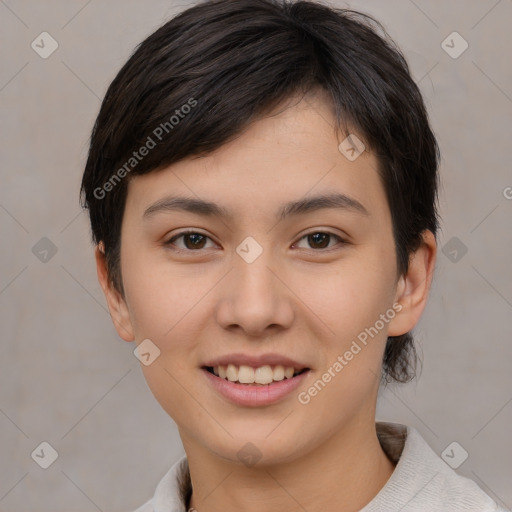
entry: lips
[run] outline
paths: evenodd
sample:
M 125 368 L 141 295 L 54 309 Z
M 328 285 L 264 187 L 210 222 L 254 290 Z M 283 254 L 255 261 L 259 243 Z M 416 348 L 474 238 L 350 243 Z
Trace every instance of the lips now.
M 283 399 L 299 386 L 310 373 L 311 368 L 305 363 L 277 353 L 270 353 L 255 355 L 239 353 L 234 353 L 215 358 L 206 362 L 201 368 L 207 380 L 218 393 L 236 405 L 254 407 L 269 405 Z
M 212 371 L 208 371 L 204 366 L 201 373 L 209 384 L 218 394 L 231 403 L 238 406 L 249 407 L 261 407 L 276 403 L 292 395 L 292 392 L 298 388 L 308 377 L 310 370 L 305 369 L 297 375 L 278 381 L 273 381 L 267 384 L 233 382 L 215 375 Z

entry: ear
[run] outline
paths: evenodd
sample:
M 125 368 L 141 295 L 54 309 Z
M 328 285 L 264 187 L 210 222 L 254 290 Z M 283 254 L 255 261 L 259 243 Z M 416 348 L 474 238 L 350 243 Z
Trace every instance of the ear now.
M 104 250 L 103 242 L 100 242 L 95 249 L 95 253 L 97 272 L 99 282 L 103 290 L 107 303 L 112 321 L 120 337 L 126 341 L 132 341 L 135 339 L 128 309 L 126 302 L 119 291 L 114 286 L 108 277 L 107 265 Z
M 437 246 L 434 235 L 431 231 L 425 230 L 422 235 L 423 240 L 421 246 L 409 257 L 409 267 L 406 275 L 401 276 L 398 283 L 395 298 L 395 302 L 400 304 L 402 308 L 398 310 L 396 315 L 389 323 L 388 336 L 398 336 L 406 333 L 412 330 L 419 320 L 426 305 L 431 284 L 436 258 L 437 250 Z

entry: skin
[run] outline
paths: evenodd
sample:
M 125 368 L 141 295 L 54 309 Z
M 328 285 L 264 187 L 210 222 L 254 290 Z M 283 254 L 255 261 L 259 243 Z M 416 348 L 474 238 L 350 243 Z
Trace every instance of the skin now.
M 390 212 L 374 156 L 366 150 L 352 163 L 339 151 L 333 116 L 326 97 L 319 92 L 302 99 L 288 102 L 271 115 L 251 124 L 239 137 L 209 155 L 186 159 L 167 168 L 130 179 L 122 227 L 121 268 L 125 293 L 124 298 L 110 285 L 101 245 L 96 250 L 97 270 L 118 335 L 127 341 L 151 339 L 162 353 L 150 366 L 140 365 L 153 395 L 178 426 L 189 464 L 193 488 L 191 506 L 201 512 L 251 511 L 357 511 L 372 500 L 395 469 L 380 446 L 375 429 L 375 412 L 382 358 L 387 336 L 409 332 L 419 320 L 427 299 L 437 252 L 434 236 L 426 230 L 421 247 L 412 255 L 408 275 L 398 276 Z M 209 359 L 234 352 L 253 354 L 274 352 L 296 358 L 311 369 L 302 386 L 276 404 L 262 407 L 242 407 L 231 403 L 211 388 L 200 369 Z M 308 389 L 350 346 L 360 332 L 376 323 L 380 315 L 399 302 L 401 310 L 306 406 L 298 402 L 297 394 Z M 331 192 L 343 193 L 363 204 L 369 215 L 354 210 L 329 208 L 276 220 L 275 213 L 286 202 Z M 233 211 L 232 218 L 210 217 L 184 211 L 164 211 L 143 220 L 146 208 L 170 193 L 214 202 Z M 235 252 L 238 245 L 250 235 L 264 250 L 250 265 Z M 244 466 L 236 454 L 248 441 L 261 452 L 261 459 L 253 466 Z M 174 246 L 164 243 L 187 228 L 207 236 L 198 250 L 187 236 L 174 240 Z M 328 232 L 334 235 L 322 241 L 305 235 Z

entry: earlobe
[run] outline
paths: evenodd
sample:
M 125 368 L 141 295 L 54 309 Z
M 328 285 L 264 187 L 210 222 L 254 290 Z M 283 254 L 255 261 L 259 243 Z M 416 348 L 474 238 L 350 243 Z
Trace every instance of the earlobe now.
M 397 285 L 395 301 L 402 306 L 401 310 L 389 324 L 388 336 L 399 336 L 412 330 L 419 320 L 426 305 L 431 285 L 436 258 L 437 246 L 434 235 L 431 231 L 425 230 L 422 235 L 423 241 L 419 248 L 412 254 L 409 260 L 409 267 L 406 275 L 401 276 Z
M 135 339 L 131 321 L 127 305 L 125 300 L 109 279 L 107 266 L 103 243 L 101 241 L 95 249 L 95 255 L 98 280 L 101 286 L 105 296 L 109 310 L 111 318 L 118 334 L 124 341 L 132 341 Z

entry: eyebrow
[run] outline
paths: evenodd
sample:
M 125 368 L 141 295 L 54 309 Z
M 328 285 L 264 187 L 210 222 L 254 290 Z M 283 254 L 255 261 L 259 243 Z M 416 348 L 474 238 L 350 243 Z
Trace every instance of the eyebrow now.
M 365 216 L 370 216 L 369 212 L 359 201 L 344 194 L 338 193 L 332 194 L 320 195 L 289 202 L 283 205 L 276 215 L 277 220 L 282 220 L 290 216 L 310 213 L 319 210 L 332 208 L 350 211 L 361 214 Z M 196 214 L 210 217 L 215 216 L 223 218 L 229 218 L 234 216 L 230 210 L 213 202 L 203 200 L 195 198 L 170 196 L 161 199 L 149 206 L 143 213 L 143 219 L 148 219 L 160 213 L 176 211 L 185 211 Z

